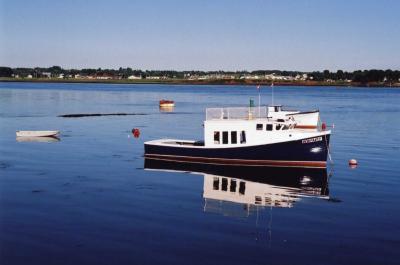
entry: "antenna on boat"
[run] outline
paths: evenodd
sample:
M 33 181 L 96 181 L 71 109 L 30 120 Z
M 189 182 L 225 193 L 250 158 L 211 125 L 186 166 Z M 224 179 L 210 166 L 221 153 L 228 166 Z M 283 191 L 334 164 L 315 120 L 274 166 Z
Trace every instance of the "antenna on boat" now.
M 272 105 L 274 105 L 274 84 L 272 81 L 271 85 L 272 95 Z
M 260 119 L 261 106 L 260 108 L 261 101 L 260 94 L 261 90 L 260 88 L 260 84 L 257 85 L 258 95 L 258 116 Z

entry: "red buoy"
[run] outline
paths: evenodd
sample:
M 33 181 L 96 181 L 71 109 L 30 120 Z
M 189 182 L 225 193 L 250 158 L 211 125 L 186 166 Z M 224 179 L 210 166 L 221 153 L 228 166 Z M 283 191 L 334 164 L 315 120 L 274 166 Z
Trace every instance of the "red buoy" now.
M 132 128 L 132 133 L 135 138 L 138 138 L 140 135 L 140 130 L 136 128 L 134 128 L 133 130 Z

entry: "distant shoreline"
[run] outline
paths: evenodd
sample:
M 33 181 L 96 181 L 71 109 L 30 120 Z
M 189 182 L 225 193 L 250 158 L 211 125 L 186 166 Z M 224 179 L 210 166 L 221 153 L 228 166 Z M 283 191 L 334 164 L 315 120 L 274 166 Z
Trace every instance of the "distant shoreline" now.
M 87 83 L 110 84 L 159 84 L 182 85 L 244 85 L 253 86 L 258 85 L 271 86 L 272 81 L 268 80 L 239 80 L 225 79 L 203 80 L 173 79 L 161 79 L 156 80 L 142 79 L 138 80 L 118 79 L 70 79 L 48 78 L 0 78 L 0 82 L 15 82 L 38 83 Z M 274 81 L 273 84 L 276 86 L 325 86 L 330 87 L 334 86 L 347 87 L 400 87 L 400 83 L 394 83 L 390 84 L 381 82 L 359 83 L 355 82 L 342 82 L 336 81 L 332 82 L 320 81 L 280 81 L 278 82 Z

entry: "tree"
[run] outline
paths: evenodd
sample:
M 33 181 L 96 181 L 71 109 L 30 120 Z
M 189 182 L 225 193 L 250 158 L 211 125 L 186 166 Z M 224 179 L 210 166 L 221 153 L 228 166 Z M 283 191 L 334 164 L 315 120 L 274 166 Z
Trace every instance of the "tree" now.
M 11 77 L 13 73 L 12 69 L 8 67 L 0 67 L 0 77 Z
M 324 70 L 323 72 L 323 76 L 325 80 L 327 79 L 331 79 L 331 75 L 329 70 Z
M 336 75 L 337 80 L 344 80 L 345 78 L 344 72 L 341 70 L 337 70 Z

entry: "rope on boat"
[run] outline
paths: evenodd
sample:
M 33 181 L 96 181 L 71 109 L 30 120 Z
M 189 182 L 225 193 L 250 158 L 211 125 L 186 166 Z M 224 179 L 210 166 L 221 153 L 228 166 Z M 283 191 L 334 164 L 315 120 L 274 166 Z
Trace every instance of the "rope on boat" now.
M 328 153 L 328 156 L 330 164 L 332 165 L 334 164 L 333 160 L 331 156 L 330 147 L 328 143 L 327 142 L 327 138 L 325 134 L 325 142 Z
M 331 165 L 334 165 L 334 163 L 331 155 L 330 146 L 327 141 L 327 139 L 326 135 L 324 135 L 325 143 L 328 153 L 328 158 Z M 322 122 L 319 115 L 318 116 L 319 124 L 322 124 Z M 332 126 L 332 132 L 333 134 L 333 130 L 334 126 Z

